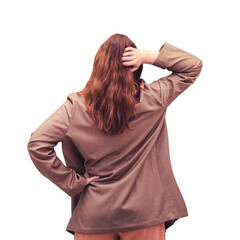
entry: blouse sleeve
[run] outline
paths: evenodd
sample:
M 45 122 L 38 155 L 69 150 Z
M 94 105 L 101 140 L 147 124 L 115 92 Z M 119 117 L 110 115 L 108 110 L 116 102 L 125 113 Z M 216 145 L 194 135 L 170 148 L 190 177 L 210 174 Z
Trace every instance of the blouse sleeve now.
M 79 174 L 74 170 L 65 166 L 61 161 L 56 155 L 54 148 L 57 144 L 63 140 L 67 132 L 72 118 L 74 105 L 72 99 L 71 94 L 69 94 L 66 101 L 47 119 L 32 133 L 30 138 L 27 144 L 27 148 L 30 156 L 34 164 L 41 174 L 47 178 L 51 181 L 71 197 L 73 197 L 82 191 L 85 186 L 86 186 L 87 180 L 84 176 Z
M 166 69 L 173 72 L 169 75 L 161 78 L 153 82 L 152 86 L 157 86 L 159 94 L 159 101 L 163 107 L 167 107 L 182 93 L 192 84 L 193 84 L 200 73 L 203 65 L 202 60 L 195 56 L 187 52 L 168 43 L 164 43 L 160 49 L 158 56 L 153 64 L 154 65 L 163 69 Z

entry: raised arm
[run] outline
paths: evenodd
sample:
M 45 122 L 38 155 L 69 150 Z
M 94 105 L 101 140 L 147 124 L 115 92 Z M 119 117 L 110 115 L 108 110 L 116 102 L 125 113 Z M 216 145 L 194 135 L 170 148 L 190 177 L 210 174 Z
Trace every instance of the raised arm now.
M 153 64 L 154 65 L 163 69 L 166 69 L 173 72 L 169 76 L 163 77 L 155 81 L 159 84 L 160 98 L 161 104 L 166 107 L 167 107 L 183 92 L 192 84 L 194 83 L 196 79 L 199 75 L 201 71 L 203 64 L 201 59 L 187 52 L 168 43 L 166 43 L 159 49 L 159 54 Z
M 167 69 L 173 72 L 169 75 L 161 78 L 157 80 L 152 82 L 150 85 L 155 91 L 159 92 L 159 100 L 160 104 L 164 107 L 168 107 L 173 101 L 193 83 L 199 75 L 201 71 L 203 65 L 202 60 L 195 56 L 187 52 L 168 43 L 164 43 L 159 51 L 149 51 L 141 50 L 130 47 L 126 48 L 123 54 L 123 65 L 128 66 L 133 66 L 133 72 L 143 63 L 152 64 L 163 69 Z

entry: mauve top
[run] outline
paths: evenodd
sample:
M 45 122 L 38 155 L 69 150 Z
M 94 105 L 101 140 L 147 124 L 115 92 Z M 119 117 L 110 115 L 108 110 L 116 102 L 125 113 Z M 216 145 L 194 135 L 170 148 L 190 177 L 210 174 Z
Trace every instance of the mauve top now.
M 41 174 L 50 180 L 71 197 L 71 217 L 65 230 L 72 234 L 76 232 L 89 233 L 106 233 L 140 229 L 164 222 L 167 230 L 177 219 L 188 216 L 188 212 L 183 198 L 175 179 L 170 162 L 168 134 L 165 116 L 167 108 L 171 102 L 191 85 L 200 74 L 202 67 L 202 60 L 191 54 L 165 42 L 160 49 L 159 54 L 153 65 L 171 71 L 170 75 L 163 77 L 148 84 L 142 79 L 141 87 L 145 88 L 147 92 L 141 90 L 140 100 L 135 107 L 135 114 L 129 119 L 129 124 L 133 131 L 126 129 L 123 134 L 113 135 L 104 135 L 94 125 L 91 117 L 84 104 L 84 98 L 75 92 L 69 94 L 66 101 L 32 133 L 27 145 L 29 154 L 34 164 Z M 66 165 L 58 158 L 54 149 L 58 142 L 62 142 L 62 149 Z M 83 175 L 86 170 L 90 176 L 99 174 L 100 178 L 86 185 L 86 179 Z

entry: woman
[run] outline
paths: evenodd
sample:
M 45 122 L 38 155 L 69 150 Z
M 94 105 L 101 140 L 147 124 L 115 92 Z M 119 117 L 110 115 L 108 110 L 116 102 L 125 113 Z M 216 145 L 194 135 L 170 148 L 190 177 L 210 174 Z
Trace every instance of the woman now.
M 100 47 L 95 57 L 91 77 L 82 91 L 69 94 L 66 101 L 43 123 L 32 133 L 28 143 L 28 151 L 33 162 L 41 173 L 71 197 L 71 216 L 66 231 L 74 235 L 74 240 L 111 240 L 116 239 L 127 240 L 131 239 L 138 240 L 164 240 L 166 229 L 173 225 L 176 220 L 189 215 L 183 198 L 172 171 L 169 151 L 167 126 L 165 116 L 167 107 L 196 80 L 202 70 L 202 62 L 199 58 L 168 43 L 163 44 L 159 51 L 138 50 L 135 45 L 126 35 L 114 34 L 107 39 Z M 163 77 L 148 84 L 140 78 L 144 64 L 150 64 L 171 71 L 170 75 Z M 56 155 L 54 148 L 58 142 L 62 142 L 63 153 L 66 163 L 66 167 Z

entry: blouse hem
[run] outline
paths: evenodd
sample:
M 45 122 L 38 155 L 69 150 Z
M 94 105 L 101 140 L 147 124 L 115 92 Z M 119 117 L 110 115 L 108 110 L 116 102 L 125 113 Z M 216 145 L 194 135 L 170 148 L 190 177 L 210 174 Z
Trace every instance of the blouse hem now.
M 136 225 L 130 226 L 110 228 L 82 228 L 76 225 L 68 225 L 66 229 L 65 230 L 70 233 L 74 235 L 74 232 L 87 233 L 91 234 L 105 233 L 109 233 L 126 231 L 135 230 L 144 228 L 148 227 L 165 222 L 165 231 L 171 226 L 179 219 L 188 216 L 188 213 L 185 214 L 177 216 L 169 216 L 165 218 L 160 218 L 153 220 L 155 221 L 150 221 Z

